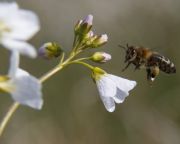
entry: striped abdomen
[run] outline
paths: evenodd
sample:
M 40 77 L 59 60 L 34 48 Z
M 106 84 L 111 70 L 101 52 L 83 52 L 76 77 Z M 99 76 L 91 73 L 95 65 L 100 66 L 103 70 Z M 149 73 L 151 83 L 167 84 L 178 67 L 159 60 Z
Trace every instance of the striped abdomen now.
M 152 56 L 148 59 L 147 66 L 150 67 L 155 65 L 159 67 L 160 70 L 164 72 L 169 74 L 174 73 L 176 73 L 176 69 L 174 64 L 167 58 L 161 55 L 157 54 L 152 54 Z

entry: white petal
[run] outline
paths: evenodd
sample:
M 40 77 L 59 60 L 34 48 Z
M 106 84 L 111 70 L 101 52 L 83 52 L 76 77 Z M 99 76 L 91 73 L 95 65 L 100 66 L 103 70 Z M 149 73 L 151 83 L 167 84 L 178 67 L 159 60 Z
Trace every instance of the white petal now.
M 115 96 L 117 88 L 116 89 L 116 84 L 110 79 L 109 78 L 106 74 L 104 75 L 103 75 L 100 79 L 96 81 L 97 87 L 100 95 L 104 97 L 111 97 Z
M 19 60 L 20 56 L 18 51 L 12 51 L 11 53 L 10 62 L 10 66 L 8 74 L 9 77 L 11 78 L 15 77 L 15 75 L 18 69 L 19 65 Z
M 121 90 L 118 88 L 117 87 L 117 91 L 115 92 L 117 92 L 115 96 L 113 98 L 116 103 L 123 103 L 126 97 L 127 96 L 128 96 L 127 92 L 125 92 Z
M 3 33 L 3 37 L 4 36 L 17 40 L 29 40 L 31 38 L 39 31 L 40 27 L 39 20 L 37 16 L 34 12 L 26 10 L 24 10 L 20 9 L 15 12 L 8 15 L 8 17 L 4 18 L 3 22 L 5 23 L 10 30 L 9 32 Z
M 128 91 L 129 91 L 135 87 L 136 85 L 136 81 L 132 81 L 124 78 L 119 77 L 114 75 L 108 74 L 110 78 L 110 79 L 114 81 L 115 84 L 116 82 L 116 86 L 121 90 L 128 93 Z
M 108 112 L 113 112 L 115 109 L 115 103 L 112 97 L 106 97 L 100 96 L 101 100 L 102 100 L 105 107 Z
M 17 3 L 13 2 L 0 2 L 0 11 L 1 9 L 0 14 L 0 18 L 5 17 L 10 14 L 13 13 L 18 10 L 18 6 Z
M 106 74 L 104 75 L 98 80 L 96 82 L 100 97 L 103 102 L 104 105 L 107 111 L 112 112 L 115 110 L 115 103 L 113 98 L 116 94 L 116 91 L 117 89 L 115 84 L 111 79 L 110 80 Z
M 16 89 L 15 90 L 11 92 L 13 99 L 21 104 L 29 106 L 36 109 L 41 109 L 43 104 L 43 102 L 41 90 L 41 86 L 40 82 L 36 78 L 32 76 L 28 73 L 25 71 L 21 69 L 18 69 L 16 76 L 17 77 L 13 79 L 12 82 L 16 87 Z
M 16 50 L 20 52 L 20 53 L 28 56 L 32 58 L 35 58 L 37 55 L 35 48 L 31 45 L 30 44 L 23 41 L 14 40 L 6 38 L 3 38 L 1 42 L 5 47 L 11 50 Z
M 26 71 L 20 68 L 18 68 L 16 73 L 15 76 L 17 78 L 22 77 L 24 77 L 22 76 L 27 77 L 31 75 Z

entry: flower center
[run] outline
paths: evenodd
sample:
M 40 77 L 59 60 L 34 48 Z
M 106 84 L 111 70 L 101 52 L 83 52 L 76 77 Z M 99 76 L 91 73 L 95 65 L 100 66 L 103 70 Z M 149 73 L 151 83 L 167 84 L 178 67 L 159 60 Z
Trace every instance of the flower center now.
M 10 32 L 10 28 L 2 21 L 0 19 L 0 38 L 4 32 Z
M 14 91 L 15 88 L 10 81 L 10 78 L 7 76 L 1 76 L 0 74 L 0 94 L 2 92 L 6 92 L 10 93 L 10 92 Z

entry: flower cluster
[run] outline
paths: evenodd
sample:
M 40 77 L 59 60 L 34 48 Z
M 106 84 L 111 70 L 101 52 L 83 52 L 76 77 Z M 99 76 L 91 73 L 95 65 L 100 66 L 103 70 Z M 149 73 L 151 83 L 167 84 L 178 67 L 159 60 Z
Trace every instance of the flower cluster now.
M 131 81 L 120 77 L 109 74 L 100 68 L 93 66 L 86 62 L 84 61 L 90 60 L 94 62 L 100 63 L 104 63 L 110 60 L 111 59 L 111 55 L 107 53 L 103 52 L 96 52 L 92 55 L 88 57 L 76 59 L 73 58 L 78 55 L 78 54 L 90 49 L 98 48 L 107 43 L 108 38 L 106 34 L 97 35 L 96 36 L 92 30 L 93 22 L 93 17 L 92 15 L 88 15 L 85 19 L 81 20 L 79 20 L 75 26 L 74 31 L 74 40 L 73 47 L 70 53 L 70 57 L 66 60 L 63 63 L 64 57 L 62 57 L 60 65 L 64 65 L 63 66 L 74 63 L 82 64 L 84 66 L 88 67 L 92 72 L 92 77 L 96 84 L 100 95 L 101 100 L 102 100 L 107 111 L 112 112 L 115 110 L 115 103 L 122 103 L 129 94 L 129 91 L 135 87 L 136 83 L 135 81 Z M 39 50 L 39 55 L 44 58 L 46 59 L 50 59 L 57 56 L 57 51 L 62 51 L 61 47 L 56 45 L 58 45 L 59 44 L 49 43 L 45 43 Z M 56 49 L 59 48 L 58 50 Z M 58 56 L 60 55 L 59 53 Z
M 96 35 L 94 33 L 91 29 L 92 29 L 93 21 L 93 17 L 92 15 L 88 15 L 84 20 L 79 20 L 75 26 L 74 30 L 75 34 L 75 38 L 78 39 L 77 43 L 79 43 L 85 46 L 83 47 L 86 48 L 95 48 L 99 47 L 103 45 L 107 42 L 108 38 L 108 36 L 106 34 Z
M 89 61 L 92 61 L 96 63 L 105 63 L 111 60 L 111 55 L 105 52 L 101 51 L 97 51 L 93 54 L 91 54 L 86 57 L 78 57 L 80 53 L 82 53 L 85 51 L 98 48 L 104 45 L 108 40 L 107 34 L 103 34 L 97 35 L 92 31 L 93 21 L 93 16 L 89 15 L 84 19 L 77 22 L 74 28 L 74 39 L 71 51 L 65 53 L 64 48 L 60 46 L 60 44 L 53 42 L 48 42 L 44 44 L 39 48 L 37 53 L 34 47 L 30 44 L 27 41 L 33 37 L 40 29 L 40 25 L 39 20 L 37 16 L 34 12 L 28 10 L 20 9 L 16 2 L 0 2 L 0 45 L 10 51 L 10 64 L 8 74 L 4 75 L 0 75 L 0 92 L 5 92 L 10 94 L 14 102 L 5 116 L 3 120 L 0 124 L 0 137 L 8 121 L 19 105 L 25 105 L 30 107 L 36 109 L 40 110 L 43 105 L 42 90 L 42 83 L 67 66 L 74 64 L 81 64 L 89 69 L 93 80 L 97 86 L 98 91 L 101 99 L 105 107 L 108 112 L 113 112 L 115 109 L 115 103 L 122 103 L 129 94 L 129 91 L 133 89 L 136 85 L 136 82 L 113 75 L 108 73 L 104 70 L 99 67 L 89 64 Z M 24 55 L 30 58 L 36 58 L 37 55 L 47 60 L 50 60 L 54 58 L 58 58 L 59 60 L 58 64 L 51 70 L 38 79 L 19 67 L 20 59 L 20 55 Z
M 129 94 L 129 91 L 135 87 L 136 86 L 136 82 L 125 79 L 111 74 L 106 73 L 105 71 L 98 67 L 92 67 L 88 66 L 92 71 L 92 77 L 96 84 L 99 92 L 100 97 L 107 111 L 112 112 L 115 110 L 115 103 L 122 103 Z M 79 39 L 78 43 L 82 44 L 83 48 L 83 50 L 89 48 L 96 48 L 100 47 L 106 43 L 108 39 L 107 35 L 106 34 L 98 35 L 94 35 L 94 32 L 90 29 L 92 29 L 93 21 L 93 17 L 92 15 L 88 15 L 84 20 L 79 20 L 75 27 L 75 37 L 77 36 Z M 104 52 L 95 52 L 90 58 L 91 61 L 97 62 L 104 63 L 110 60 L 111 59 L 111 55 Z
M 59 58 L 60 60 L 56 67 L 46 74 L 40 79 L 38 79 L 31 75 L 27 72 L 19 67 L 20 54 L 25 55 L 31 58 L 35 58 L 37 55 L 35 48 L 26 41 L 31 38 L 39 31 L 40 27 L 39 20 L 35 13 L 27 10 L 21 9 L 18 6 L 15 2 L 11 3 L 3 2 L 5 3 L 0 3 L 0 44 L 11 52 L 9 72 L 7 75 L 0 75 L 0 91 L 10 93 L 13 99 L 20 104 L 29 106 L 36 109 L 41 109 L 43 104 L 42 94 L 41 90 L 43 86 L 40 84 L 62 69 L 67 66 L 71 64 L 80 64 L 89 68 L 92 74 L 93 81 L 96 83 L 99 93 L 101 99 L 107 111 L 112 112 L 115 110 L 115 103 L 122 103 L 129 94 L 129 91 L 135 87 L 136 83 L 135 81 L 131 81 L 120 77 L 109 74 L 102 69 L 98 67 L 90 65 L 87 61 L 91 61 L 99 63 L 105 63 L 111 59 L 111 55 L 107 53 L 98 51 L 91 55 L 86 57 L 82 57 L 78 58 L 79 54 L 85 51 L 92 49 L 98 48 L 104 45 L 108 40 L 107 34 L 103 34 L 97 35 L 92 31 L 93 21 L 93 16 L 89 15 L 84 19 L 78 21 L 74 28 L 74 40 L 71 51 L 66 55 L 62 47 L 58 44 L 54 42 L 48 42 L 44 44 L 40 47 L 38 51 L 38 55 L 43 58 L 50 60 L 53 58 Z

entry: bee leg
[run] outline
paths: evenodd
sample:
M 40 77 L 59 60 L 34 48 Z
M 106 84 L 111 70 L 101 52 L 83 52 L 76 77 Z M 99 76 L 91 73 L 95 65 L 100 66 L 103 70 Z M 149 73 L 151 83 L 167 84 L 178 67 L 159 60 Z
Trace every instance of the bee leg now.
M 141 65 L 139 64 L 140 65 L 136 65 L 134 71 L 137 70 L 139 70 Z
M 157 66 L 151 66 L 153 67 L 149 67 L 146 69 L 147 75 L 147 80 L 151 82 L 153 82 L 158 75 L 159 73 L 159 67 Z
M 143 68 L 141 67 L 144 66 L 145 62 L 146 61 L 144 61 L 140 59 L 139 59 L 135 66 L 135 67 L 134 71 L 138 69 L 139 69 Z
M 147 75 L 147 80 L 149 85 L 152 86 L 153 82 L 155 78 L 156 77 L 152 76 L 152 71 L 151 67 L 147 67 L 146 69 Z
M 150 81 L 151 81 L 151 69 L 149 68 L 146 69 L 147 75 L 147 80 Z
M 122 73 L 124 71 L 128 68 L 131 63 L 132 62 L 127 62 L 129 63 L 125 66 L 126 67 L 122 69 Z

